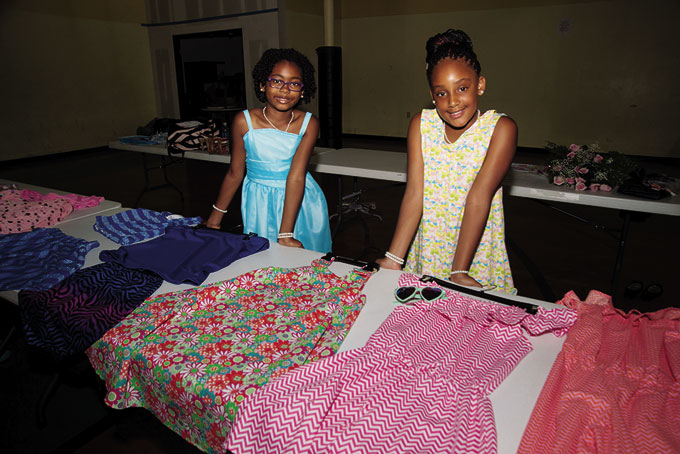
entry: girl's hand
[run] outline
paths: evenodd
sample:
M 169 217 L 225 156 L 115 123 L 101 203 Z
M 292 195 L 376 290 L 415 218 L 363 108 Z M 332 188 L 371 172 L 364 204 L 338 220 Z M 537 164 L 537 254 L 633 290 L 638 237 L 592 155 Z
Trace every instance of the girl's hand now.
M 384 257 L 377 260 L 375 261 L 379 265 L 381 269 L 385 269 L 400 270 L 402 269 L 402 266 L 391 260 L 386 257 Z
M 284 246 L 289 247 L 303 248 L 304 247 L 302 243 L 294 238 L 280 238 L 279 240 L 278 238 L 278 243 Z
M 205 223 L 206 227 L 219 230 L 221 227 L 221 221 L 222 217 L 221 215 L 217 215 L 213 212 Z
M 459 273 L 457 274 L 452 274 L 449 279 L 452 282 L 459 285 L 470 287 L 476 287 L 481 288 L 482 286 L 478 281 L 466 274 Z

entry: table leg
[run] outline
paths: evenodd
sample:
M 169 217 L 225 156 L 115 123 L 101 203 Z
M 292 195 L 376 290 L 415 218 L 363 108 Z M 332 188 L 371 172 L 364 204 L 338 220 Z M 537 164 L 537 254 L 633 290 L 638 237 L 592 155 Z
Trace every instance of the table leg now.
M 506 236 L 506 243 L 509 249 L 513 251 L 524 265 L 536 284 L 541 295 L 544 300 L 550 302 L 555 302 L 557 299 L 553 291 L 547 281 L 544 275 L 536 265 L 534 261 L 521 249 L 517 243 L 512 240 L 507 234 Z
M 611 294 L 614 296 L 618 286 L 619 277 L 622 266 L 627 238 L 631 219 L 631 211 L 621 210 L 623 217 L 623 226 L 618 240 L 619 242 L 616 259 L 611 282 L 612 287 Z
M 144 170 L 144 188 L 138 196 L 135 202 L 135 208 L 139 207 L 139 203 L 144 194 L 151 191 L 167 187 L 170 187 L 179 193 L 182 205 L 184 208 L 184 196 L 182 191 L 168 179 L 167 171 L 167 167 L 173 164 L 180 162 L 182 158 L 176 159 L 169 159 L 164 156 L 160 156 L 161 160 L 161 164 L 157 166 L 150 166 L 147 159 L 147 153 L 142 154 Z M 163 174 L 164 183 L 153 186 L 150 185 L 149 173 L 154 170 L 162 170 Z
M 332 232 L 332 239 L 336 239 L 335 238 L 338 232 L 343 219 L 343 181 L 341 175 L 337 175 L 338 189 L 337 206 L 336 213 L 330 216 L 330 219 L 337 216 L 337 222 Z

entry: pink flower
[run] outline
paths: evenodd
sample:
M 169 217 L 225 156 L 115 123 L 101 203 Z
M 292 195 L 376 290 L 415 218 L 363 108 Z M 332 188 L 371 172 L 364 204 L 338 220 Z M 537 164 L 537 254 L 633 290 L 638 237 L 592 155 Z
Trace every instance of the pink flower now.
M 600 186 L 600 184 L 596 183 L 591 183 L 589 187 L 590 190 L 593 191 L 597 191 Z
M 575 182 L 574 178 L 569 177 L 569 178 L 566 179 L 566 180 L 569 185 L 573 185 Z
M 606 184 L 601 184 L 599 188 L 599 190 L 606 192 L 608 192 L 612 191 L 613 188 L 610 186 Z
M 604 158 L 599 154 L 598 154 L 594 157 L 593 161 L 596 163 L 598 163 L 602 162 Z
M 573 151 L 567 154 L 568 159 L 569 158 L 573 158 L 575 156 L 575 152 Z
M 579 150 L 580 148 L 580 146 L 575 144 L 571 144 L 569 147 L 569 151 L 570 150 L 573 152 L 575 152 Z
M 558 185 L 558 186 L 564 184 L 565 182 L 565 178 L 562 176 L 555 176 L 553 179 L 553 184 Z
M 587 168 L 582 167 L 577 171 L 581 174 L 587 174 L 589 171 L 589 169 Z
M 577 184 L 581 183 L 585 183 L 586 180 L 580 177 L 577 177 L 575 180 L 575 181 Z
M 575 189 L 578 191 L 584 191 L 587 187 L 584 183 L 580 182 L 576 184 Z

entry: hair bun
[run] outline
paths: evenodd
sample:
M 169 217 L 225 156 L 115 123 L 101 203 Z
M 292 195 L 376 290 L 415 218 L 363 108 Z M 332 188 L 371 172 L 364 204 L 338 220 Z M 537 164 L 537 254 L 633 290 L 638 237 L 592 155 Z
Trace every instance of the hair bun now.
M 428 39 L 426 46 L 427 55 L 431 55 L 438 51 L 441 47 L 445 46 L 460 47 L 472 51 L 473 49 L 472 40 L 464 31 L 455 29 L 448 29 L 447 31 L 438 34 Z
M 434 67 L 442 60 L 448 58 L 455 59 L 461 59 L 469 64 L 474 70 L 478 77 L 481 73 L 481 66 L 477 57 L 473 49 L 472 40 L 464 31 L 455 29 L 448 29 L 447 31 L 435 35 L 428 39 L 426 43 L 426 74 L 430 83 Z

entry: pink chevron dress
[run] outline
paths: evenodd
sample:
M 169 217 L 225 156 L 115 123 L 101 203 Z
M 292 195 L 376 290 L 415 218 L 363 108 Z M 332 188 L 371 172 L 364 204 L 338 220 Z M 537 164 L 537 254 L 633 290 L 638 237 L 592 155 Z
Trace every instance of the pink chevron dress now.
M 228 440 L 228 448 L 237 454 L 272 452 L 319 453 L 495 453 L 497 444 L 493 411 L 488 396 L 532 348 L 526 334 L 554 333 L 562 336 L 577 317 L 573 310 L 541 310 L 533 316 L 518 308 L 479 301 L 451 291 L 445 299 L 396 308 L 362 348 L 341 353 L 284 374 L 248 398 L 241 407 Z M 414 275 L 402 274 L 400 285 L 422 285 Z
M 582 302 L 574 292 L 569 292 L 559 303 L 578 310 L 579 318 L 569 333 L 552 369 L 535 407 L 519 448 L 519 453 L 680 453 L 680 309 L 674 308 L 643 314 L 636 311 L 625 313 L 613 307 L 610 296 L 592 290 L 586 300 Z

